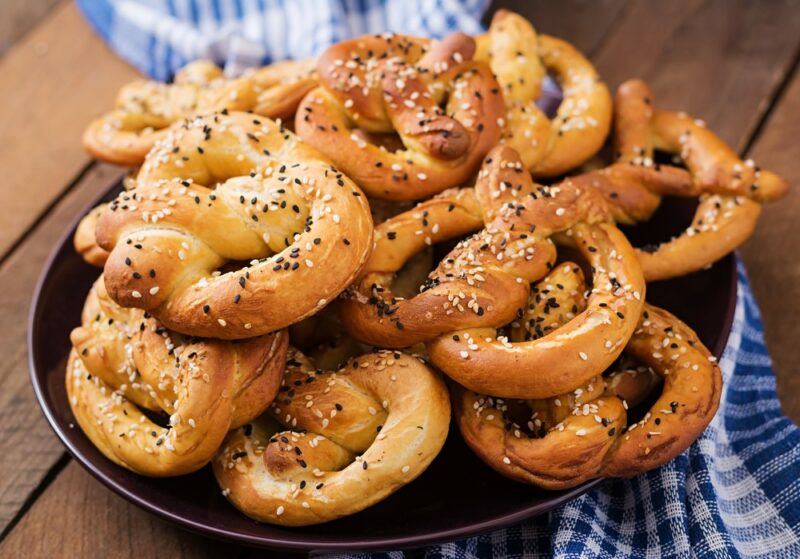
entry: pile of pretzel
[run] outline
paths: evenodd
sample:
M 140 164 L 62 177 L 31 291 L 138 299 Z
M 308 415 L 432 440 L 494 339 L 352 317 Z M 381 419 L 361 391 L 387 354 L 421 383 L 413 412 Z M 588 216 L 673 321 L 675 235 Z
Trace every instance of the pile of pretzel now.
M 778 176 L 742 159 L 699 120 L 658 106 L 644 81 L 623 82 L 614 99 L 589 61 L 568 43 L 537 32 L 519 15 L 500 11 L 483 37 L 454 34 L 438 41 L 389 33 L 344 41 L 329 48 L 315 61 L 278 63 L 229 80 L 210 62 L 193 62 L 168 85 L 142 81 L 124 87 L 114 110 L 91 124 L 83 137 L 86 148 L 99 159 L 136 167 L 119 196 L 87 214 L 75 233 L 75 249 L 103 271 L 86 299 L 81 326 L 72 331 L 66 381 L 71 406 L 80 427 L 109 460 L 145 476 L 176 476 L 211 465 L 224 495 L 247 516 L 284 526 L 320 523 L 364 510 L 420 476 L 442 450 L 452 417 L 469 448 L 503 476 L 548 489 L 570 488 L 597 477 L 629 477 L 662 465 L 687 449 L 713 419 L 723 386 L 717 361 L 686 323 L 646 302 L 646 284 L 702 270 L 737 248 L 752 232 L 762 204 L 784 195 L 788 185 Z M 648 221 L 664 196 L 694 197 L 700 200 L 690 228 L 657 246 L 635 249 L 618 227 Z M 545 80 L 557 83 L 564 97 L 553 111 L 542 108 Z M 598 155 L 605 144 L 613 145 L 610 159 Z

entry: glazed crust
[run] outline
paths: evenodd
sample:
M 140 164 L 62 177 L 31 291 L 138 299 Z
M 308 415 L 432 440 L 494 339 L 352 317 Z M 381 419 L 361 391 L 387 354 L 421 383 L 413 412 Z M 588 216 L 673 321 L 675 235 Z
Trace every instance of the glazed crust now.
M 580 52 L 567 42 L 547 35 L 538 35 L 530 23 L 522 16 L 506 10 L 500 10 L 494 15 L 488 33 L 479 39 L 478 59 L 489 63 L 501 86 L 507 108 L 501 141 L 519 153 L 525 166 L 534 177 L 551 177 L 561 175 L 585 162 L 600 150 L 611 128 L 612 104 L 610 93 L 593 66 Z M 553 75 L 560 86 L 564 96 L 552 120 L 536 103 L 541 95 L 543 80 L 548 73 Z
M 424 198 L 468 181 L 480 164 L 481 159 L 500 138 L 499 120 L 503 113 L 503 102 L 497 82 L 486 64 L 473 62 L 474 42 L 470 37 L 456 32 L 438 43 L 392 34 L 360 37 L 334 45 L 321 55 L 318 66 L 321 86 L 306 96 L 298 110 L 295 124 L 298 135 L 327 155 L 371 197 L 394 200 L 414 200 Z M 403 144 L 389 151 L 366 140 L 365 133 L 396 133 Z M 445 109 L 438 105 L 447 97 Z
M 505 415 L 510 406 L 505 400 L 477 394 L 454 384 L 452 388 L 455 419 L 467 444 L 490 466 L 507 477 L 549 489 L 568 489 L 595 477 L 631 477 L 664 464 L 688 448 L 710 422 L 717 410 L 722 388 L 721 374 L 715 360 L 688 326 L 664 310 L 646 304 L 639 326 L 626 347 L 627 354 L 663 378 L 661 395 L 641 421 L 627 427 L 626 414 L 627 404 L 616 391 L 620 386 L 612 380 L 606 388 L 601 378 L 596 377 L 581 389 L 546 402 L 534 402 L 531 408 L 540 410 L 537 418 L 551 419 L 549 426 L 529 424 L 527 431 Z M 639 377 L 639 387 L 626 386 L 630 394 L 646 390 L 652 383 Z
M 115 164 L 129 166 L 139 166 L 158 140 L 165 136 L 170 125 L 183 118 L 225 109 L 248 111 L 271 118 L 291 118 L 303 95 L 316 85 L 313 60 L 283 62 L 250 71 L 238 79 L 224 79 L 221 69 L 210 61 L 200 60 L 189 64 L 177 73 L 173 84 L 141 80 L 130 83 L 120 90 L 113 110 L 92 122 L 84 133 L 83 140 L 84 148 L 94 157 Z
M 169 332 L 139 309 L 123 309 L 109 299 L 101 277 L 93 287 L 84 306 L 82 324 L 71 333 L 73 349 L 68 359 L 66 385 L 71 408 L 82 430 L 102 453 L 119 465 L 148 476 L 176 476 L 195 471 L 210 461 L 219 448 L 228 430 L 251 420 L 264 411 L 276 395 L 281 381 L 289 338 L 284 331 L 241 342 L 203 341 L 182 338 Z M 169 428 L 161 427 L 144 414 L 143 409 L 170 415 Z
M 147 309 L 168 328 L 190 335 L 235 339 L 256 336 L 283 328 L 316 312 L 333 300 L 358 274 L 372 247 L 372 222 L 365 196 L 352 182 L 276 122 L 244 113 L 220 113 L 175 124 L 166 138 L 148 156 L 137 177 L 135 189 L 123 193 L 99 216 L 96 231 L 98 245 L 111 253 L 105 265 L 105 283 L 111 297 L 121 305 Z M 243 262 L 233 271 L 217 271 L 229 261 Z
M 418 359 L 400 352 L 380 351 L 351 359 L 341 370 L 334 372 L 315 371 L 312 363 L 296 352 L 290 358 L 283 389 L 269 413 L 276 421 L 260 421 L 232 432 L 214 463 L 214 472 L 225 496 L 240 510 L 255 520 L 290 526 L 301 526 L 325 522 L 360 511 L 383 499 L 420 475 L 437 455 L 446 439 L 450 418 L 450 404 L 447 390 L 442 380 Z

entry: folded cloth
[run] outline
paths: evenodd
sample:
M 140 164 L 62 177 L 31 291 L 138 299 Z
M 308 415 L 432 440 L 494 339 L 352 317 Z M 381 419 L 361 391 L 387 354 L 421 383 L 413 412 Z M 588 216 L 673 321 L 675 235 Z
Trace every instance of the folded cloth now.
M 157 79 L 166 80 L 188 62 L 202 58 L 211 59 L 223 65 L 228 75 L 236 75 L 246 68 L 288 58 L 301 59 L 317 55 L 329 45 L 353 36 L 386 31 L 439 38 L 455 29 L 474 34 L 481 31 L 480 17 L 488 6 L 490 0 L 78 0 L 78 5 L 92 25 L 120 56 L 146 74 Z
M 631 480 L 612 480 L 547 515 L 504 530 L 415 552 L 414 556 L 466 558 L 505 557 L 739 557 L 800 558 L 800 430 L 781 414 L 771 365 L 763 339 L 761 320 L 744 271 L 740 266 L 737 307 L 732 332 L 721 361 L 725 386 L 718 414 L 704 434 L 691 448 L 667 465 Z M 166 79 L 185 63 L 197 58 L 212 58 L 233 74 L 248 66 L 288 57 L 301 58 L 317 54 L 329 44 L 350 36 L 387 30 L 438 37 L 455 30 L 480 32 L 480 19 L 488 0 L 138 0 L 77 0 L 80 7 L 97 30 L 121 56 L 154 78 Z M 402 557 L 404 552 L 391 552 L 374 556 Z

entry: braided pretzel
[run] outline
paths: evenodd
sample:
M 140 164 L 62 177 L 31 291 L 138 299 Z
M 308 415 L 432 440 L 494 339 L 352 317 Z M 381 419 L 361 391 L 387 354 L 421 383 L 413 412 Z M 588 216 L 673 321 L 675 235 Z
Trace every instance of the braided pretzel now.
M 501 136 L 497 120 L 503 115 L 503 104 L 498 85 L 487 65 L 471 61 L 474 50 L 474 40 L 457 32 L 439 43 L 398 35 L 365 36 L 336 44 L 323 53 L 317 66 L 322 87 L 311 92 L 302 102 L 296 117 L 296 130 L 303 139 L 327 155 L 371 197 L 395 200 L 412 200 L 428 197 L 449 187 L 467 182 L 473 175 L 483 157 Z M 381 136 L 396 131 L 401 141 L 381 145 Z M 446 99 L 445 109 L 439 106 Z
M 470 392 L 459 386 L 453 386 L 454 415 L 466 442 L 483 460 L 502 475 L 548 489 L 570 488 L 596 477 L 631 477 L 664 464 L 688 448 L 710 422 L 718 407 L 722 386 L 721 374 L 715 360 L 689 327 L 667 312 L 646 304 L 639 325 L 625 348 L 626 353 L 651 369 L 663 379 L 663 388 L 660 396 L 641 421 L 627 426 L 626 402 L 620 399 L 614 388 L 605 388 L 601 378 L 595 378 L 573 393 L 543 401 L 531 402 L 530 407 L 537 411 L 530 422 L 517 423 L 512 416 L 520 404 Z
M 267 412 L 277 421 L 259 421 L 232 432 L 213 464 L 215 474 L 224 494 L 236 507 L 254 519 L 277 524 L 296 526 L 325 522 L 357 512 L 383 499 L 420 475 L 440 451 L 448 432 L 450 417 L 450 405 L 447 390 L 442 380 L 416 358 L 399 352 L 380 351 L 351 359 L 339 372 L 320 372 L 299 353 L 291 354 L 280 395 Z
M 203 341 L 187 339 L 169 332 L 141 310 L 121 308 L 108 297 L 101 277 L 93 286 L 83 309 L 82 326 L 73 330 L 71 337 L 73 348 L 68 361 L 66 383 L 70 406 L 83 431 L 101 452 L 116 463 L 144 475 L 155 476 L 173 476 L 195 471 L 210 461 L 221 445 L 229 429 L 245 424 L 263 412 L 278 392 L 288 345 L 288 335 L 279 332 L 241 342 Z M 143 409 L 170 414 L 169 428 L 160 427 L 143 413 Z
M 509 342 L 506 337 L 498 334 L 495 329 L 519 317 L 527 299 L 528 284 L 544 275 L 518 274 L 525 298 L 514 302 L 514 316 L 502 322 L 495 322 L 481 329 L 473 327 L 462 328 L 430 341 L 427 346 L 432 362 L 454 380 L 472 390 L 504 397 L 541 398 L 565 392 L 578 386 L 607 368 L 618 356 L 634 329 L 640 313 L 644 292 L 644 281 L 632 248 L 623 235 L 611 222 L 607 206 L 594 190 L 579 188 L 569 179 L 550 187 L 535 187 L 528 172 L 520 172 L 521 161 L 513 149 L 503 146 L 493 150 L 479 176 L 476 191 L 488 209 L 489 227 L 505 235 L 522 235 L 523 246 L 555 242 L 577 248 L 592 267 L 594 284 L 587 308 L 560 328 L 537 340 Z
M 224 78 L 220 69 L 210 61 L 200 60 L 189 64 L 177 73 L 173 84 L 139 80 L 124 86 L 118 94 L 115 109 L 92 122 L 84 133 L 83 141 L 85 149 L 95 157 L 118 165 L 135 166 L 141 164 L 146 155 L 171 124 L 188 116 L 222 110 L 250 110 L 258 114 L 272 118 L 290 118 L 303 96 L 317 84 L 313 74 L 313 61 L 285 62 L 250 71 L 240 78 L 229 80 Z
M 789 187 L 786 181 L 774 173 L 757 168 L 751 160 L 742 162 L 735 152 L 701 122 L 681 113 L 654 108 L 652 91 L 641 80 L 631 80 L 621 85 L 616 96 L 616 116 L 615 149 L 618 162 L 608 168 L 582 176 L 583 180 L 600 190 L 615 207 L 618 220 L 629 223 L 647 219 L 658 205 L 661 195 L 700 197 L 700 202 L 691 225 L 683 233 L 667 242 L 637 251 L 646 279 L 652 281 L 685 275 L 704 268 L 736 249 L 752 234 L 763 202 L 775 200 L 784 195 Z M 686 170 L 656 163 L 653 156 L 658 149 L 681 159 L 686 166 Z M 632 175 L 645 181 L 625 180 Z
M 612 103 L 609 91 L 590 62 L 568 42 L 546 35 L 538 35 L 526 18 L 506 10 L 499 10 L 493 18 L 488 33 L 478 39 L 479 48 L 477 58 L 488 62 L 502 88 L 507 110 L 501 141 L 519 152 L 525 167 L 536 177 L 548 177 L 560 175 L 588 160 L 602 147 L 611 125 Z M 543 81 L 548 72 L 552 73 L 561 87 L 564 96 L 552 120 L 535 104 L 541 94 Z
M 177 123 L 163 142 L 150 152 L 137 178 L 137 188 L 121 194 L 99 218 L 96 229 L 98 245 L 111 252 L 105 265 L 105 283 L 112 298 L 122 305 L 147 309 L 169 329 L 193 335 L 232 339 L 250 337 L 280 329 L 321 309 L 353 281 L 367 257 L 372 244 L 372 224 L 367 202 L 355 185 L 296 137 L 272 121 L 242 113 L 220 113 Z M 250 261 L 229 271 L 219 270 L 228 261 Z

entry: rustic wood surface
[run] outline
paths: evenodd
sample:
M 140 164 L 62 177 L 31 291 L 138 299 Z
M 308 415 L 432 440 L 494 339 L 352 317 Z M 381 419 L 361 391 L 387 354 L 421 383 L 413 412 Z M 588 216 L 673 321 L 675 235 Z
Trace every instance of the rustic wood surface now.
M 114 56 L 91 31 L 70 1 L 54 9 L 0 58 L 0 142 L 0 165 L 9 170 L 0 189 L 0 303 L 7 317 L 0 345 L 5 357 L 0 367 L 0 557 L 104 556 L 131 557 L 150 555 L 202 557 L 216 555 L 254 557 L 268 554 L 217 543 L 182 531 L 143 512 L 108 491 L 67 458 L 38 409 L 27 379 L 25 324 L 34 282 L 53 244 L 78 209 L 120 175 L 121 170 L 90 162 L 79 146 L 80 133 L 91 117 L 110 105 L 117 88 L 137 73 Z M 649 79 L 661 106 L 683 109 L 704 120 L 743 153 L 786 176 L 794 185 L 800 184 L 800 161 L 795 155 L 800 126 L 800 78 L 796 70 L 800 48 L 800 10 L 793 0 L 646 2 L 627 0 L 532 2 L 522 0 L 493 3 L 528 15 L 540 31 L 567 38 L 589 55 L 612 88 L 629 76 Z M 786 200 L 766 207 L 757 232 L 742 251 L 764 316 L 768 343 L 775 362 L 779 391 L 786 414 L 800 421 L 800 378 L 793 374 L 800 352 L 800 322 L 794 318 L 800 311 L 800 264 L 794 257 L 800 234 L 800 195 L 796 188 Z M 5 37 L 0 26 L 0 52 Z

